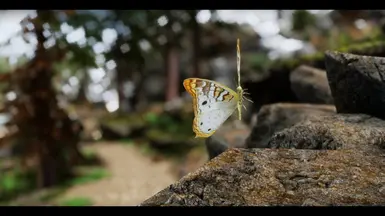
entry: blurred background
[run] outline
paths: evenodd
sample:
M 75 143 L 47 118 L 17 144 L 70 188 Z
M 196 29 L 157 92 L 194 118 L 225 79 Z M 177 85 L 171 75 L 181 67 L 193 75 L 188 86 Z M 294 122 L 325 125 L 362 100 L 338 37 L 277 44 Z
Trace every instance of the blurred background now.
M 213 79 L 231 87 L 235 87 L 236 73 L 236 39 L 240 37 L 242 58 L 241 69 L 243 87 L 248 88 L 254 104 L 247 104 L 248 108 L 240 127 L 230 129 L 222 136 L 230 143 L 247 138 L 255 120 L 255 115 L 263 104 L 296 100 L 290 93 L 280 91 L 286 84 L 277 79 L 271 82 L 272 73 L 292 70 L 300 64 L 316 65 L 323 69 L 323 50 L 338 50 L 369 55 L 384 56 L 384 11 L 376 10 L 349 11 L 327 10 L 112 10 L 84 10 L 18 11 L 2 10 L 0 17 L 0 205 L 137 205 L 188 173 L 197 169 L 209 159 L 203 139 L 195 139 L 192 130 L 193 111 L 191 98 L 185 91 L 182 84 L 184 78 L 193 77 Z

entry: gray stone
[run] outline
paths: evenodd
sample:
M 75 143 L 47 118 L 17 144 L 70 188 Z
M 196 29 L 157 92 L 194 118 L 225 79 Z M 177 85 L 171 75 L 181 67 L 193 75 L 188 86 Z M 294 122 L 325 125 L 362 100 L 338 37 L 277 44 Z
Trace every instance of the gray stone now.
M 366 151 L 359 151 L 355 149 L 331 150 L 321 150 L 317 151 L 311 150 L 283 149 L 230 149 L 207 163 L 196 171 L 189 174 L 170 186 L 142 203 L 142 206 L 174 205 L 193 206 L 216 206 L 231 205 L 235 206 L 246 205 L 274 206 L 279 205 L 320 205 L 324 206 L 331 205 L 385 205 L 385 196 L 380 191 L 381 185 L 385 180 L 385 161 L 381 155 L 382 150 L 372 145 L 365 145 L 361 148 Z M 341 179 L 345 180 L 333 185 L 332 183 Z M 369 157 L 366 152 L 373 152 Z
M 292 126 L 299 122 L 316 116 L 332 114 L 335 113 L 335 107 L 330 105 L 299 104 L 291 103 L 277 103 L 263 106 L 258 114 L 257 120 L 257 124 L 253 128 L 251 133 L 246 142 L 247 148 L 266 148 L 272 135 L 275 133 Z
M 285 148 L 308 149 L 337 149 L 346 148 L 355 149 L 361 151 L 368 149 L 367 146 L 372 145 L 383 148 L 385 147 L 385 122 L 377 118 L 362 114 L 358 115 L 350 114 L 333 114 L 335 115 L 317 116 L 307 120 L 302 121 L 291 127 L 274 134 L 271 138 L 268 144 L 268 147 L 273 148 Z
M 383 119 L 385 119 L 385 81 L 385 58 L 380 57 L 362 56 L 344 53 L 327 51 L 325 61 L 328 80 L 334 100 L 336 108 L 338 113 L 361 113 L 366 114 Z
M 291 88 L 301 103 L 326 104 L 333 104 L 333 97 L 332 97 L 327 78 L 326 71 L 321 70 L 308 66 L 302 65 L 294 70 L 290 75 Z

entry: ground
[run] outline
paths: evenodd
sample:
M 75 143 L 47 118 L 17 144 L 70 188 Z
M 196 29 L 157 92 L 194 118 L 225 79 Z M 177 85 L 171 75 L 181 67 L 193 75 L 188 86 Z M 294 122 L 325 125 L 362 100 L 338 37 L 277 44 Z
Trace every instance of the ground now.
M 143 153 L 140 148 L 134 145 L 122 145 L 121 143 L 105 142 L 101 142 L 84 148 L 95 152 L 106 164 L 106 168 L 110 174 L 110 176 L 95 182 L 77 185 L 69 189 L 56 199 L 61 200 L 66 200 L 78 197 L 86 197 L 90 199 L 94 205 L 138 205 L 143 201 L 174 182 L 179 179 L 175 171 L 175 167 L 172 161 L 166 159 L 159 161 L 155 161 Z

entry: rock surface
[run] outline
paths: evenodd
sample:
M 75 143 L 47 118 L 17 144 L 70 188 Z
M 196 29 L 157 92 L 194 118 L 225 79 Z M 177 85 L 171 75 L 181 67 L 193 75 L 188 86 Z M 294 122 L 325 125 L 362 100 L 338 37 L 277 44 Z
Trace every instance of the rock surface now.
M 247 141 L 247 147 L 260 147 L 251 149 L 230 148 L 201 167 L 142 203 L 141 205 L 177 205 L 190 206 L 233 205 L 313 205 L 325 206 L 334 205 L 385 205 L 385 120 L 385 104 L 385 87 L 382 81 L 384 76 L 383 67 L 384 59 L 331 52 L 326 53 L 327 77 L 336 107 L 328 105 L 288 104 L 273 104 L 262 107 L 258 115 L 258 122 Z M 276 97 L 263 96 L 257 104 L 279 100 L 283 98 L 295 100 L 290 92 L 284 96 L 278 96 L 280 90 L 288 88 L 286 76 L 281 83 L 286 85 L 278 87 Z
M 189 174 L 174 184 L 161 191 L 141 204 L 142 206 L 155 205 L 211 206 L 216 205 L 305 205 L 385 205 L 385 194 L 382 189 L 385 185 L 384 153 L 376 146 L 366 145 L 365 147 L 374 154 L 370 156 L 363 152 L 352 149 L 336 150 L 322 150 L 318 151 L 310 150 L 278 149 L 230 149 L 207 163 L 195 172 Z
M 213 135 L 205 140 L 206 148 L 210 159 L 215 157 L 222 153 L 229 148 L 246 148 L 245 142 L 250 133 L 249 127 L 240 121 L 234 120 L 226 123 L 219 128 Z
M 319 116 L 306 120 L 302 121 L 291 127 L 274 134 L 269 141 L 268 147 L 273 148 L 285 148 L 308 149 L 338 149 L 345 148 L 354 149 L 358 151 L 374 150 L 367 146 L 374 145 L 385 149 L 385 121 L 363 114 L 333 114 L 335 115 L 323 116 Z
M 222 138 L 218 136 L 214 136 L 214 135 L 210 137 L 208 137 L 205 141 L 205 143 L 208 155 L 210 160 L 214 158 L 224 152 L 229 148 L 229 144 Z
M 332 97 L 327 78 L 326 71 L 321 70 L 308 66 L 302 65 L 294 70 L 290 75 L 291 88 L 301 103 L 327 104 L 333 104 L 333 97 Z
M 385 120 L 385 58 L 378 57 L 364 56 L 328 51 L 326 54 L 325 62 L 327 70 L 327 74 L 332 94 L 335 101 L 335 105 L 338 113 L 361 113 L 371 115 Z
M 332 114 L 335 113 L 335 107 L 330 105 L 299 104 L 291 103 L 277 103 L 275 104 L 267 105 L 263 106 L 258 114 L 257 120 L 257 124 L 254 126 L 250 135 L 246 142 L 246 146 L 249 148 L 266 148 L 272 135 L 275 133 L 292 126 L 299 122 L 316 116 Z

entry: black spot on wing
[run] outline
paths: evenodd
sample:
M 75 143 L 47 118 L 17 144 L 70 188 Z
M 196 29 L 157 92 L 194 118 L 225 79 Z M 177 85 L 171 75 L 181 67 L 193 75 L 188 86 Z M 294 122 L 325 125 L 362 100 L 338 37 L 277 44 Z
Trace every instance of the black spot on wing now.
M 207 101 L 205 101 L 201 103 L 203 104 L 201 105 L 206 105 L 207 103 Z

